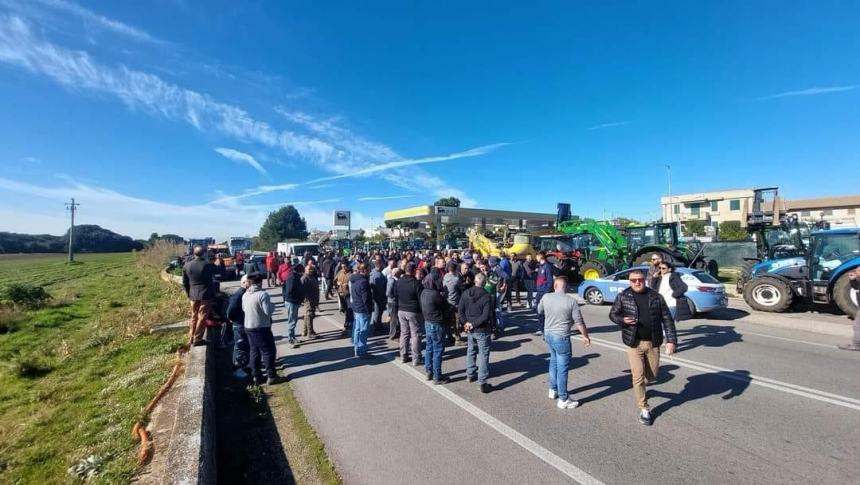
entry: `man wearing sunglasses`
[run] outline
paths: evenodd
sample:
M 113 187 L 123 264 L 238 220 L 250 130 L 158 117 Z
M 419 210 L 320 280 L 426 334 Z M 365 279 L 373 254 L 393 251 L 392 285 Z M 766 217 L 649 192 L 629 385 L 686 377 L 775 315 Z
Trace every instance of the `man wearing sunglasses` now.
M 658 289 L 655 285 L 655 280 L 661 275 L 660 266 L 663 262 L 663 258 L 661 254 L 657 253 L 653 253 L 650 258 L 650 267 L 646 279 L 646 285 L 650 288 L 657 290 Z
M 646 385 L 648 381 L 654 381 L 658 375 L 660 350 L 665 335 L 667 355 L 674 354 L 677 340 L 674 322 L 664 299 L 659 293 L 646 285 L 646 277 L 642 271 L 634 270 L 629 275 L 630 287 L 626 289 L 615 299 L 610 312 L 610 319 L 621 327 L 623 343 L 628 347 L 627 353 L 632 375 L 633 390 L 640 410 L 639 420 L 641 424 L 650 426 L 652 421 L 646 395 Z

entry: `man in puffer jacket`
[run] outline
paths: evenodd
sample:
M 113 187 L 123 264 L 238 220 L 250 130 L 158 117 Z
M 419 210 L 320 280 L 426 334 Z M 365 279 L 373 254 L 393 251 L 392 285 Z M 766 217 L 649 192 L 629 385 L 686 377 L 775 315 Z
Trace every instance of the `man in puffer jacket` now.
M 489 374 L 489 359 L 493 322 L 491 317 L 492 303 L 492 298 L 484 289 L 487 277 L 482 273 L 478 273 L 475 277 L 475 285 L 462 293 L 458 308 L 459 314 L 468 337 L 467 352 L 466 373 L 468 382 L 474 382 L 477 378 L 481 392 L 486 393 L 491 392 L 491 386 L 487 381 Z
M 444 349 L 445 332 L 444 323 L 448 309 L 448 305 L 443 288 L 441 275 L 434 271 L 425 277 L 422 283 L 424 290 L 420 294 L 420 305 L 425 324 L 426 345 L 425 350 L 425 372 L 428 380 L 433 380 L 434 384 L 443 384 L 449 381 L 447 377 L 443 377 L 441 371 L 441 362 Z
M 656 291 L 646 286 L 646 276 L 643 271 L 635 270 L 629 274 L 630 287 L 624 290 L 614 301 L 609 315 L 611 320 L 622 328 L 622 341 L 628 348 L 627 353 L 632 375 L 633 389 L 640 411 L 639 422 L 644 425 L 651 425 L 652 421 L 646 395 L 646 383 L 655 381 L 659 370 L 660 346 L 663 342 L 665 334 L 667 356 L 674 353 L 677 341 L 674 321 L 662 296 Z

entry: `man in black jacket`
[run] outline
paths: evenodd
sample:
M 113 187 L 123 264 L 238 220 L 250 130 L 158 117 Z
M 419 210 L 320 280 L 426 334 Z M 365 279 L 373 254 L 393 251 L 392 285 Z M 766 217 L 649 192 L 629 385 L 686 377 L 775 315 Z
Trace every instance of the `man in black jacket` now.
M 323 283 L 323 292 L 326 300 L 330 300 L 333 290 L 333 281 L 336 265 L 332 257 L 331 253 L 326 253 L 320 265 L 320 277 Z
M 296 335 L 296 328 L 298 320 L 298 311 L 305 298 L 304 289 L 301 280 L 304 268 L 301 264 L 296 264 L 290 271 L 284 284 L 284 305 L 286 314 L 288 329 L 288 341 L 292 346 L 292 348 L 298 348 L 299 344 Z
M 441 369 L 442 355 L 444 351 L 445 320 L 448 312 L 448 306 L 442 281 L 442 275 L 438 272 L 434 271 L 425 277 L 422 283 L 424 289 L 420 295 L 420 304 L 425 324 L 426 345 L 425 350 L 425 373 L 428 380 L 433 380 L 435 385 L 448 383 L 448 378 L 442 376 Z
M 415 263 L 406 263 L 404 274 L 394 283 L 393 292 L 397 305 L 401 332 L 399 342 L 400 358 L 402 363 L 408 362 L 410 350 L 413 366 L 422 366 L 421 355 L 421 328 L 424 324 L 420 306 L 420 294 L 422 290 L 420 282 L 414 276 L 416 268 Z
M 468 343 L 467 348 L 466 374 L 468 382 L 474 382 L 477 378 L 481 392 L 486 393 L 491 392 L 491 386 L 487 381 L 489 374 L 489 359 L 492 330 L 491 312 L 493 303 L 491 297 L 484 289 L 487 276 L 479 272 L 475 277 L 475 285 L 462 293 L 458 307 L 458 312 L 467 334 Z M 476 356 L 478 361 L 476 367 Z
M 240 288 L 230 296 L 227 311 L 227 316 L 231 323 L 234 341 L 234 346 L 232 360 L 234 368 L 240 371 L 246 367 L 248 363 L 249 344 L 244 329 L 244 312 L 242 308 L 242 297 L 250 284 L 248 280 L 247 275 L 243 275 L 240 282 Z
M 371 314 L 373 307 L 373 303 L 369 281 L 367 265 L 361 262 L 350 278 L 349 284 L 350 292 L 350 304 L 354 313 L 354 320 L 353 341 L 355 356 L 363 359 L 372 357 L 367 351 L 367 341 Z
M 632 375 L 633 388 L 640 410 L 639 422 L 644 425 L 651 425 L 652 421 L 646 395 L 646 381 L 655 381 L 659 368 L 660 346 L 663 342 L 665 332 L 667 356 L 673 354 L 677 345 L 676 332 L 673 319 L 663 297 L 657 292 L 646 286 L 646 276 L 642 271 L 634 270 L 629 275 L 630 287 L 626 289 L 615 299 L 610 312 L 610 319 L 621 327 L 623 343 L 628 346 L 627 353 Z
M 204 251 L 202 245 L 193 247 L 193 259 L 185 264 L 183 268 L 183 286 L 187 296 L 191 303 L 191 320 L 189 332 L 189 344 L 197 346 L 207 344 L 205 338 L 206 326 L 205 321 L 209 316 L 215 296 L 214 277 L 216 270 L 215 266 L 203 258 Z

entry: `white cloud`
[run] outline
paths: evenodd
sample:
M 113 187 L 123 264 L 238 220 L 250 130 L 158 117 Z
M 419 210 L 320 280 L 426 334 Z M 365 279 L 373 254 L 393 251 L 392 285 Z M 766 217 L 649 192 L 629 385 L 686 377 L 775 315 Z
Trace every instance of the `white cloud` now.
M 805 96 L 819 95 L 832 93 L 849 91 L 857 88 L 857 85 L 848 85 L 846 86 L 818 87 L 792 91 L 788 91 L 768 96 L 757 98 L 759 100 L 764 100 L 784 97 Z
M 589 127 L 588 130 L 595 130 L 608 128 L 622 126 L 632 123 L 632 121 L 621 121 L 617 122 L 613 122 L 600 124 Z
M 251 155 L 234 149 L 220 147 L 215 149 L 215 151 L 226 158 L 235 161 L 246 163 L 263 175 L 269 175 L 263 166 Z
M 397 195 L 395 196 L 368 196 L 360 197 L 356 200 L 361 201 L 373 201 L 390 200 L 408 198 L 412 198 L 416 195 Z
M 28 163 L 35 164 L 39 164 L 43 161 L 39 158 L 34 156 L 26 156 L 28 157 L 23 157 L 21 160 Z
M 315 185 L 307 187 L 307 189 L 316 190 L 326 188 L 334 187 L 336 184 L 317 184 L 319 185 Z

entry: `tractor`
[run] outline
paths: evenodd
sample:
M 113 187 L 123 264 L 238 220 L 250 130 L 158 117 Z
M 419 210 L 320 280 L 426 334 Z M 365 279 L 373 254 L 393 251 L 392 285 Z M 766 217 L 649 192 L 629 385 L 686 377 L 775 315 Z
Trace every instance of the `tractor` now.
M 770 312 L 784 312 L 793 304 L 802 301 L 823 304 L 833 302 L 846 314 L 853 317 L 858 310 L 858 292 L 850 287 L 849 274 L 860 268 L 860 229 L 837 229 L 812 232 L 808 254 L 803 255 L 763 261 L 753 266 L 750 276 L 746 281 L 743 288 L 744 299 L 753 309 Z
M 652 255 L 657 254 L 661 255 L 663 259 L 676 265 L 706 270 L 712 276 L 717 277 L 719 268 L 716 260 L 706 257 L 704 253 L 704 244 L 698 241 L 680 241 L 678 231 L 678 223 L 655 223 L 647 225 L 630 226 L 626 228 L 628 245 L 628 251 L 631 265 L 648 264 Z
M 611 224 L 605 222 L 589 221 L 578 221 L 566 220 L 557 225 L 558 232 L 569 235 L 567 242 L 568 256 L 575 261 L 571 265 L 578 267 L 581 278 L 585 280 L 598 279 L 625 268 L 628 264 L 627 242 L 622 233 Z

